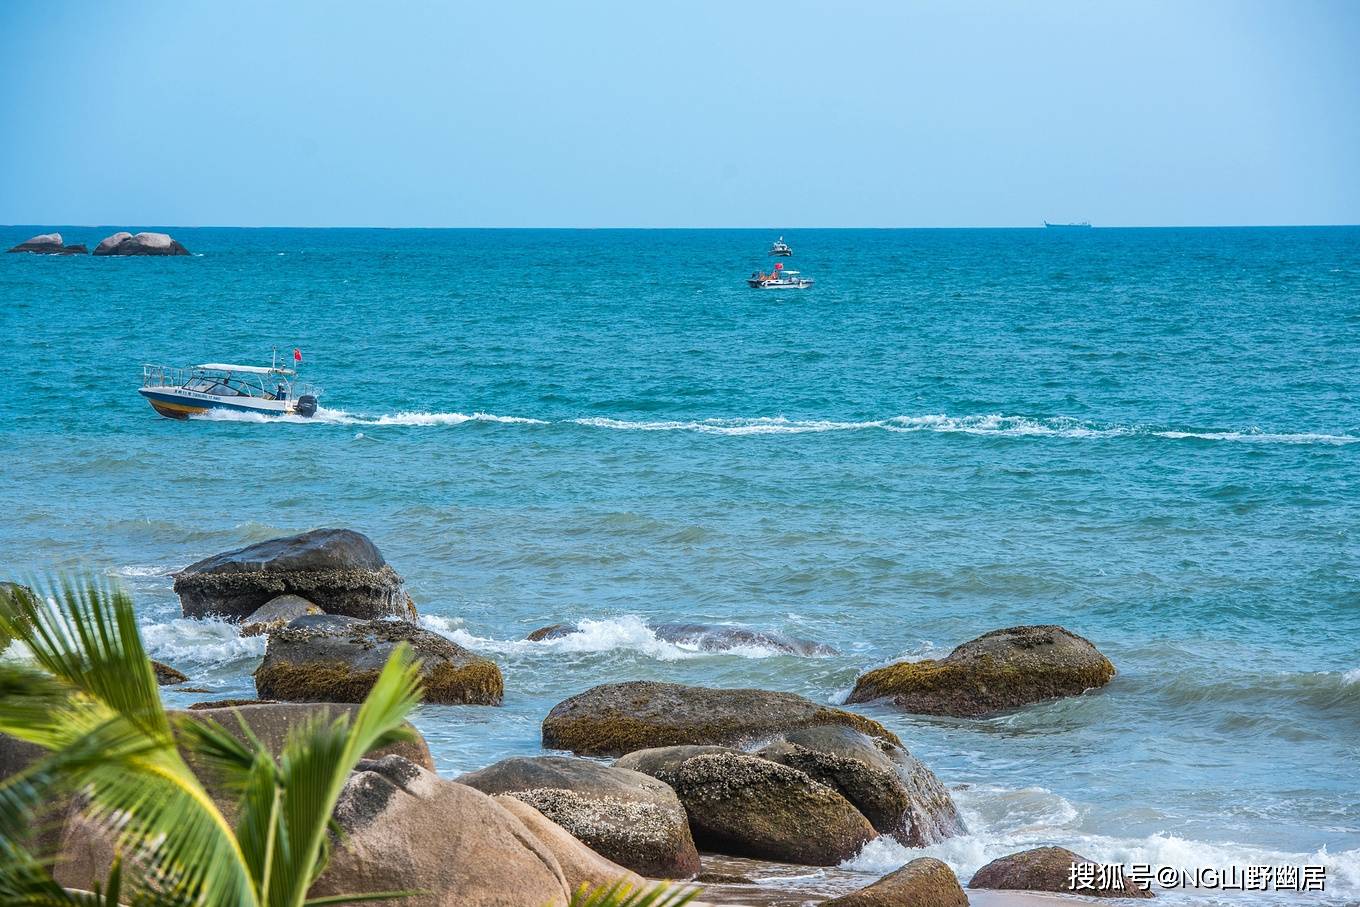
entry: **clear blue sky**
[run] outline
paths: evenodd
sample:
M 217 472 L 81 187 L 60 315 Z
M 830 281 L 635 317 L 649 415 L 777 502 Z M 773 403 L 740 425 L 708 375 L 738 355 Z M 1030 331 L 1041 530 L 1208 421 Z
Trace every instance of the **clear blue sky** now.
M 148 225 L 602 226 L 927 226 L 1032 225 L 1046 218 L 1129 225 L 1360 223 L 1360 1 L 1156 2 L 795 2 L 573 3 L 139 2 L 0 4 L 0 223 Z

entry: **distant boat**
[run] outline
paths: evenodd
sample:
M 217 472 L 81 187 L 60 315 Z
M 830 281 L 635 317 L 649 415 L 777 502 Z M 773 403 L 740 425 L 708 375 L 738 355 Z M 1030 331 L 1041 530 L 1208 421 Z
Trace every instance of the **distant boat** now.
M 749 287 L 756 289 L 772 290 L 779 289 L 805 289 L 811 287 L 814 283 L 813 279 L 801 277 L 798 271 L 782 269 L 782 263 L 777 263 L 772 273 L 760 272 L 753 273 L 747 281 Z
M 791 247 L 785 243 L 782 235 L 772 246 L 768 254 L 772 256 L 791 256 L 793 253 Z
M 1044 227 L 1054 229 L 1089 229 L 1093 227 L 1089 221 L 1065 223 L 1051 223 L 1044 220 Z

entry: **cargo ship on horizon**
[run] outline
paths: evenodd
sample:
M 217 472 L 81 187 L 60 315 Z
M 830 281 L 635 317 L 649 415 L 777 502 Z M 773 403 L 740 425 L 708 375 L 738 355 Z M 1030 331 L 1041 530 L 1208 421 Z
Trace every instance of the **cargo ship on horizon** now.
M 1047 228 L 1058 229 L 1092 229 L 1092 224 L 1088 221 L 1065 223 L 1051 223 L 1045 220 L 1043 225 Z

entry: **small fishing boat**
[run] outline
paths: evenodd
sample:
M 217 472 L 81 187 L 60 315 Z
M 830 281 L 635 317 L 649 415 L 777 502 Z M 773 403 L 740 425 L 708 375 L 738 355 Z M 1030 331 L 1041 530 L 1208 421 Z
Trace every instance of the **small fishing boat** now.
M 772 244 L 768 254 L 772 256 L 791 256 L 793 252 L 790 246 L 786 243 L 781 235 L 778 240 Z
M 215 363 L 176 367 L 147 364 L 143 366 L 142 385 L 139 392 L 161 416 L 182 419 L 216 410 L 252 413 L 268 416 L 294 415 L 309 418 L 317 412 L 317 390 L 309 385 L 296 383 L 296 370 L 277 366 L 277 355 L 274 364 L 268 367 Z M 294 350 L 294 363 L 301 363 L 301 352 Z
M 748 286 L 752 288 L 769 290 L 780 289 L 805 289 L 811 287 L 814 283 L 813 279 L 801 277 L 798 271 L 784 269 L 782 263 L 776 263 L 773 270 L 769 273 L 758 271 L 753 273 L 747 280 Z

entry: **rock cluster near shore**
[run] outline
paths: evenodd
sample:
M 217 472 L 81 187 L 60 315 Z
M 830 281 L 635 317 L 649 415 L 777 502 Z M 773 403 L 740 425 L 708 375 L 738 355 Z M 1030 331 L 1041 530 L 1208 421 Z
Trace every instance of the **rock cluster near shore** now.
M 784 692 L 633 681 L 598 685 L 557 703 L 542 721 L 542 745 L 576 754 L 508 758 L 453 780 L 438 777 L 428 746 L 418 733 L 368 755 L 349 779 L 337 808 L 331 860 L 311 896 L 400 890 L 420 892 L 406 901 L 420 907 L 564 907 L 578 886 L 663 879 L 704 879 L 699 852 L 806 866 L 837 866 L 883 836 L 915 849 L 967 832 L 947 788 L 890 730 L 870 717 Z M 401 579 L 370 539 L 349 529 L 320 529 L 215 555 L 176 573 L 174 583 L 187 617 L 214 616 L 237 622 L 242 635 L 265 635 L 267 649 L 254 677 L 260 699 L 200 703 L 179 715 L 214 720 L 240 740 L 252 735 L 278 754 L 292 727 L 317 715 L 356 711 L 394 647 L 405 642 L 420 660 L 426 702 L 432 705 L 500 704 L 505 684 L 496 663 L 418 625 L 416 608 Z M 849 701 L 883 700 L 911 712 L 976 718 L 1099 687 L 1111 679 L 1115 668 L 1090 642 L 1058 626 L 1029 626 L 988 632 L 937 661 L 900 663 L 863 674 Z M 855 892 L 823 902 L 830 907 L 966 907 L 967 897 L 947 864 L 922 857 Z M 47 851 L 60 854 L 58 882 L 83 889 L 103 879 L 113 854 L 111 833 L 66 802 L 50 805 Z M 970 888 L 1068 892 L 1069 867 L 1086 860 L 1062 847 L 1045 847 L 996 859 L 972 876 Z M 656 635 L 699 648 L 757 644 L 787 654 L 827 655 L 818 643 L 722 625 L 660 624 Z M 22 769 L 41 752 L 0 735 L 0 778 Z M 193 765 L 230 819 L 234 796 Z M 1114 897 L 1151 896 L 1127 885 L 1083 894 Z M 181 683 L 185 675 L 153 661 L 159 683 Z M 553 625 L 530 636 L 546 640 L 575 631 L 569 625 Z M 741 884 L 742 879 L 718 874 L 714 884 Z

